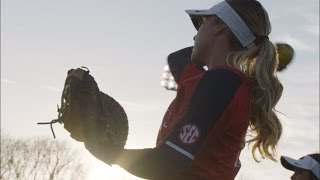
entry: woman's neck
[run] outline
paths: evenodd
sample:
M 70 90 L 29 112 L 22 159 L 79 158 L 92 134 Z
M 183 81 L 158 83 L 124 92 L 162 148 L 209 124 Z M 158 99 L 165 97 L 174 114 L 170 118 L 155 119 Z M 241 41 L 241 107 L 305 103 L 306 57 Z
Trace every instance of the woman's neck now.
M 211 53 L 213 54 L 209 57 L 208 58 L 206 65 L 209 68 L 207 69 L 211 69 L 215 67 L 215 66 L 219 66 L 228 65 L 227 60 L 227 55 L 228 53 L 224 51 L 225 52 L 220 51 L 219 53 Z

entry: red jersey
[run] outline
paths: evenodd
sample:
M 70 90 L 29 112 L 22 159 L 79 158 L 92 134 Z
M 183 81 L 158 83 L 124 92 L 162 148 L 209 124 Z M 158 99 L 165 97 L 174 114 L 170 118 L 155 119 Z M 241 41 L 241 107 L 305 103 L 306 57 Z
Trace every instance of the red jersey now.
M 233 180 L 240 169 L 239 155 L 244 146 L 244 141 L 249 123 L 250 111 L 250 89 L 246 78 L 243 73 L 236 69 L 231 67 L 223 66 L 216 67 L 207 71 L 199 70 L 195 65 L 191 64 L 186 66 L 182 75 L 177 91 L 176 97 L 170 105 L 164 117 L 159 131 L 156 148 L 165 148 L 179 156 L 183 156 L 191 161 L 191 165 L 186 170 L 171 178 L 180 180 L 193 179 Z

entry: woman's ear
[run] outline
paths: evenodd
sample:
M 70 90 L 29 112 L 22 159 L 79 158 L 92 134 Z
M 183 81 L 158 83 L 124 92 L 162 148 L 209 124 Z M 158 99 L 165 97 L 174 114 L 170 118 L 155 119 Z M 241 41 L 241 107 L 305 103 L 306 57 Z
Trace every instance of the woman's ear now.
M 214 34 L 215 35 L 217 35 L 226 31 L 228 28 L 226 25 L 227 24 L 221 23 L 219 23 L 215 25 Z

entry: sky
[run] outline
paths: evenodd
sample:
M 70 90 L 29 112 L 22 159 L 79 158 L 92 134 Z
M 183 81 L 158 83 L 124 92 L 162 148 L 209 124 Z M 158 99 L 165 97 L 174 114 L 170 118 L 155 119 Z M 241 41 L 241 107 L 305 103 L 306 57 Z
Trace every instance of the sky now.
M 57 110 L 67 71 L 82 66 L 88 67 L 95 78 L 101 90 L 113 97 L 125 108 L 129 121 L 129 134 L 126 148 L 145 148 L 154 147 L 157 135 L 164 112 L 175 96 L 175 92 L 166 90 L 159 85 L 168 54 L 193 44 L 193 37 L 197 33 L 184 9 L 206 9 L 220 1 L 208 0 L 164 0 L 160 1 L 148 0 L 119 0 L 115 1 L 95 0 L 1 0 L 1 134 L 6 133 L 18 138 L 33 137 L 52 137 L 50 126 L 38 126 L 36 122 L 45 122 L 57 118 Z M 273 29 L 269 37 L 271 41 L 289 43 L 295 50 L 295 58 L 286 70 L 277 74 L 284 86 L 284 92 L 277 106 L 283 126 L 283 134 L 278 146 L 278 154 L 298 158 L 304 155 L 320 151 L 319 146 L 319 0 L 268 0 L 260 1 L 268 12 Z M 241 153 L 242 168 L 236 179 L 240 180 L 270 179 L 270 175 L 275 180 L 289 179 L 292 173 L 284 169 L 279 162 L 263 160 L 259 163 L 254 162 L 248 145 Z M 138 179 L 118 167 L 110 168 L 99 161 L 91 158 L 95 164 L 91 171 L 91 179 Z M 57 139 L 66 140 L 77 145 L 59 123 L 54 125 Z

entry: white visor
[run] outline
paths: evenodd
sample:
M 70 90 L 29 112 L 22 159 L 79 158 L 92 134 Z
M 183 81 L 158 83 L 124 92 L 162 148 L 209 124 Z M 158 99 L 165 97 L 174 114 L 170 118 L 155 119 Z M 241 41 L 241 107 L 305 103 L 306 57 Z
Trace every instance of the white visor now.
M 249 28 L 239 15 L 237 13 L 227 2 L 223 1 L 215 5 L 208 10 L 186 10 L 186 14 L 187 12 L 191 17 L 194 16 L 206 16 L 215 15 L 219 17 L 229 28 L 237 38 L 243 46 L 244 47 L 249 47 L 255 43 L 253 43 L 256 38 Z
M 320 178 L 320 165 L 316 160 L 309 156 L 305 156 L 303 157 L 298 160 L 296 160 L 286 156 L 282 156 L 281 159 L 281 163 L 285 168 L 290 170 L 293 171 L 295 170 L 295 166 L 296 167 L 307 170 L 311 171 L 319 180 Z

